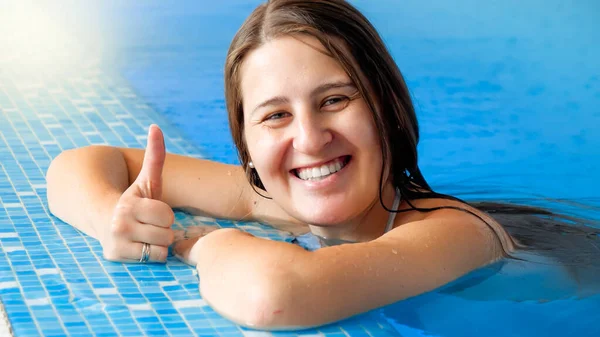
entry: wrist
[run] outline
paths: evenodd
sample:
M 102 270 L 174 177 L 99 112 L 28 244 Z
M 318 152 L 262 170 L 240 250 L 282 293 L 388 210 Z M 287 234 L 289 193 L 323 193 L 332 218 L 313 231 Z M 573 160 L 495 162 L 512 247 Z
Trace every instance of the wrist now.
M 115 209 L 123 192 L 115 191 L 108 191 L 99 201 L 91 205 L 92 209 L 90 209 L 88 213 L 90 217 L 89 220 L 93 231 L 92 235 L 103 244 L 110 233 L 113 222 L 113 218 L 115 213 Z

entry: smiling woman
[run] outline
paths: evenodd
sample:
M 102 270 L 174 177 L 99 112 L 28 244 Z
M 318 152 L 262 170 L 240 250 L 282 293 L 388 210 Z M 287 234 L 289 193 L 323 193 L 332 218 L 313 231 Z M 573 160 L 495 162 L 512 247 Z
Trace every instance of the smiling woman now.
M 512 253 L 515 243 L 498 222 L 460 200 L 433 192 L 420 172 L 417 161 L 418 125 L 408 90 L 400 72 L 376 31 L 364 16 L 346 1 L 272 0 L 258 7 L 243 24 L 231 44 L 225 67 L 226 97 L 231 131 L 239 153 L 240 167 L 165 153 L 163 134 L 157 126 L 150 126 L 146 151 L 96 146 L 66 151 L 54 160 L 47 174 L 49 206 L 54 214 L 101 241 L 106 259 L 127 262 L 163 262 L 174 239 L 172 208 L 186 207 L 217 218 L 259 221 L 286 229 L 305 226 L 326 242 L 344 243 L 309 252 L 294 244 L 265 240 L 234 229 L 213 230 L 200 238 L 180 240 L 174 247 L 179 256 L 199 269 L 201 296 L 217 311 L 239 324 L 264 329 L 291 329 L 321 325 L 437 288 L 475 269 Z

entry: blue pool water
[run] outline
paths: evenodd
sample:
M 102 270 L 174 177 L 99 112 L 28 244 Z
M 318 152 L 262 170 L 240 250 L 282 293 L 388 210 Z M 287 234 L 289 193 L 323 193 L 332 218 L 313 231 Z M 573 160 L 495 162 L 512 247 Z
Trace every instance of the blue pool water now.
M 14 60 L 0 53 L 0 296 L 17 336 L 56 335 L 177 335 L 262 336 L 271 334 L 244 330 L 224 320 L 206 306 L 197 293 L 197 280 L 191 269 L 172 259 L 164 266 L 123 265 L 102 261 L 99 245 L 47 213 L 43 173 L 52 158 L 65 149 L 95 143 L 142 147 L 146 125 L 156 121 L 166 130 L 168 151 L 235 163 L 237 158 L 228 131 L 223 95 L 222 63 L 229 43 L 240 24 L 259 1 L 242 0 L 165 3 L 156 0 L 140 3 L 109 1 L 94 5 L 69 2 L 69 10 L 48 3 L 45 9 L 74 35 L 86 56 L 59 76 L 49 66 L 32 73 L 13 66 Z M 584 224 L 600 229 L 600 133 L 600 38 L 599 3 L 591 0 L 568 4 L 558 1 L 499 2 L 457 1 L 425 5 L 419 1 L 353 1 L 376 25 L 405 75 L 414 98 L 421 126 L 420 166 L 433 188 L 469 200 L 492 200 L 546 207 L 556 212 L 581 218 Z M 563 267 L 513 262 L 486 268 L 446 288 L 403 301 L 356 318 L 319 329 L 287 334 L 330 336 L 600 336 L 600 292 L 581 295 Z M 292 240 L 290 236 L 256 225 L 245 229 L 280 240 Z M 214 221 L 178 214 L 177 227 Z M 220 226 L 245 226 L 221 221 Z

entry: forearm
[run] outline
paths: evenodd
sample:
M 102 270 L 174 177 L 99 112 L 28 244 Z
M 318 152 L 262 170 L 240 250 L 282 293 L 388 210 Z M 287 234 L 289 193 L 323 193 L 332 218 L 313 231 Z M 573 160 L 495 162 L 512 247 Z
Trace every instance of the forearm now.
M 293 297 L 291 292 L 299 289 L 295 282 L 301 278 L 293 274 L 293 265 L 299 261 L 307 259 L 311 253 L 297 246 L 287 243 L 258 238 L 246 233 L 232 229 L 221 229 L 209 234 L 201 240 L 195 253 L 198 258 L 197 265 L 200 281 L 200 291 L 204 300 L 223 316 L 241 325 L 264 329 L 272 329 L 282 325 L 280 317 L 287 317 Z M 286 329 L 292 328 L 284 324 Z
M 163 191 L 162 200 L 174 208 L 182 209 L 191 213 L 214 218 L 227 219 L 239 221 L 260 221 L 281 229 L 296 232 L 306 232 L 307 228 L 288 215 L 277 205 L 271 200 L 259 196 L 252 188 L 248 181 L 242 168 L 238 165 L 229 165 L 218 162 L 168 153 L 165 161 L 163 173 Z M 129 172 L 129 180 L 134 182 L 142 165 L 143 151 L 139 149 L 122 148 L 121 151 L 126 161 Z
M 95 146 L 65 151 L 54 159 L 49 168 L 46 176 L 47 182 L 48 204 L 51 211 L 55 216 L 99 240 L 109 227 L 114 208 L 119 198 L 129 185 L 127 166 L 120 151 L 115 148 Z

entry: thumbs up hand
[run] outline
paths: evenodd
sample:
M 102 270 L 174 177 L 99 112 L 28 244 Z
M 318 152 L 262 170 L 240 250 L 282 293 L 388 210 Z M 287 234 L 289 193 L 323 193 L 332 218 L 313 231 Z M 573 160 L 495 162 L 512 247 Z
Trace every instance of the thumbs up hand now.
M 168 254 L 168 248 L 173 241 L 174 233 L 171 227 L 174 221 L 174 213 L 171 207 L 161 200 L 162 192 L 162 173 L 166 155 L 163 134 L 159 127 L 152 124 L 149 129 L 146 149 L 141 170 L 137 178 L 125 192 L 120 197 L 114 210 L 110 230 L 101 241 L 105 258 L 112 261 L 131 262 L 164 262 Z

